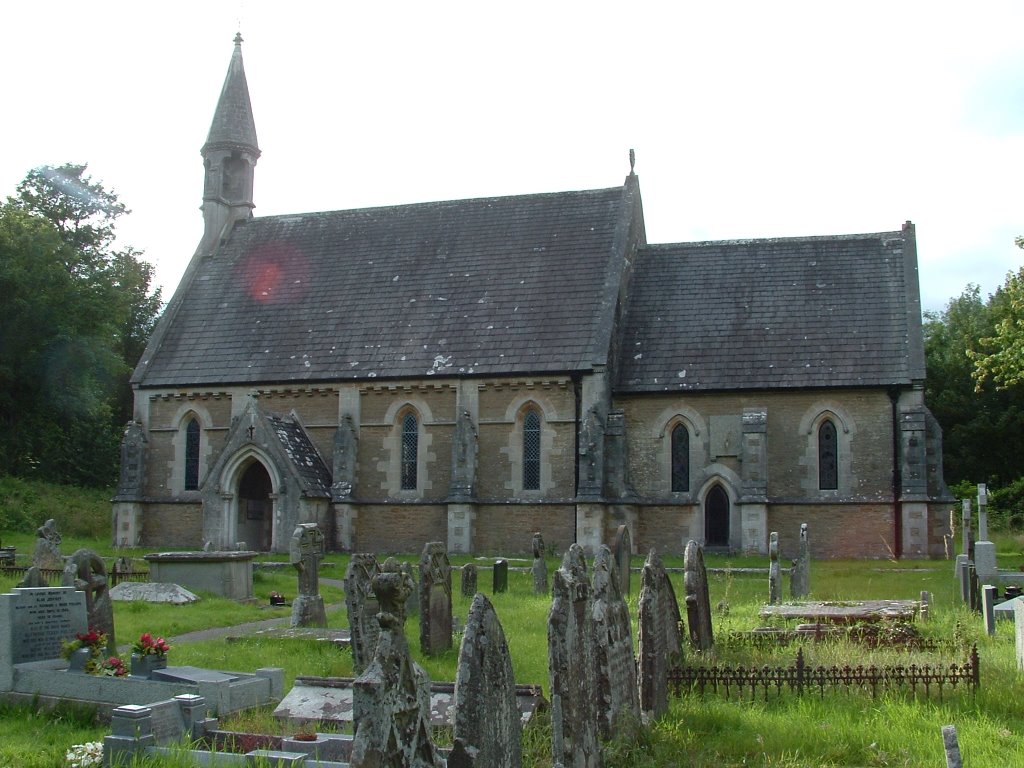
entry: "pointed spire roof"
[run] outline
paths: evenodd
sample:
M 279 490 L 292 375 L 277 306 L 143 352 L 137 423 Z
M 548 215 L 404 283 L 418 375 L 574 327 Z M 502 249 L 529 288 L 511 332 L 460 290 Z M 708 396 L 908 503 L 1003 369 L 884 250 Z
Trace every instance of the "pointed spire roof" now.
M 246 149 L 259 156 L 255 127 L 242 57 L 241 48 L 242 37 L 239 32 L 234 39 L 234 49 L 207 140 L 202 152 L 214 149 Z

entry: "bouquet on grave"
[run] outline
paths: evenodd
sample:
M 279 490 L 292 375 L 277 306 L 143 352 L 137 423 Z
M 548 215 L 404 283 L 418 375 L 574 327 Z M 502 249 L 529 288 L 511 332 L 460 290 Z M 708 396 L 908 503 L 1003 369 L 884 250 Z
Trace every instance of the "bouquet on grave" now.
M 117 656 L 111 656 L 99 664 L 94 674 L 105 676 L 120 677 L 126 676 L 129 670 L 122 659 Z
M 102 742 L 89 742 L 87 743 L 74 745 L 66 751 L 65 759 L 67 768 L 90 768 L 103 765 L 103 746 Z
M 132 653 L 140 655 L 147 655 L 164 656 L 171 648 L 167 643 L 163 637 L 154 638 L 151 633 L 142 633 L 139 639 L 132 645 Z
M 100 655 L 107 645 L 107 634 L 90 627 L 86 633 L 76 633 L 76 639 L 72 641 L 66 641 L 62 642 L 62 654 L 63 658 L 70 659 L 71 655 L 76 651 L 83 648 L 89 649 L 91 657 L 95 659 Z

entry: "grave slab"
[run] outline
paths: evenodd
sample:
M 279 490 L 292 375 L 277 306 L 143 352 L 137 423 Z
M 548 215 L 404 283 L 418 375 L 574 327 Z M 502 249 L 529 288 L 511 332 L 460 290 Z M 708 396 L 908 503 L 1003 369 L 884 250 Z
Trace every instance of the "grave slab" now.
M 139 601 L 151 603 L 164 603 L 180 605 L 193 603 L 199 601 L 199 597 L 193 593 L 177 584 L 169 583 L 141 582 L 123 582 L 110 589 L 110 598 L 115 601 Z
M 833 602 L 814 602 L 763 606 L 760 611 L 761 618 L 772 617 L 830 623 L 845 623 L 894 619 L 912 622 L 918 609 L 918 600 L 872 600 L 867 601 Z

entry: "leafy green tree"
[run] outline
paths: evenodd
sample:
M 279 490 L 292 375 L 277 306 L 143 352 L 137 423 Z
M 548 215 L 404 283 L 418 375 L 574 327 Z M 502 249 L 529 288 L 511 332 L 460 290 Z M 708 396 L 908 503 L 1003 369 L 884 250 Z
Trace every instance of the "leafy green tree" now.
M 959 297 L 952 299 L 942 313 L 927 313 L 924 328 L 927 372 L 926 385 L 926 401 L 943 429 L 944 455 L 944 470 L 947 482 L 952 485 L 959 482 L 985 482 L 997 485 L 1009 483 L 1021 474 L 1018 458 L 1024 448 L 1024 392 L 1021 388 L 999 389 L 990 381 L 978 382 L 975 378 L 975 357 L 982 339 L 992 336 L 1002 313 L 1002 297 L 995 296 L 985 303 L 977 285 L 969 285 Z
M 108 485 L 116 478 L 120 429 L 131 410 L 127 379 L 152 329 L 161 305 L 159 291 L 151 290 L 152 269 L 136 250 L 114 248 L 116 218 L 128 212 L 115 195 L 85 176 L 86 166 L 69 165 L 32 170 L 18 188 L 18 195 L 0 206 L 0 339 L 0 457 L 5 472 L 57 481 L 93 485 Z

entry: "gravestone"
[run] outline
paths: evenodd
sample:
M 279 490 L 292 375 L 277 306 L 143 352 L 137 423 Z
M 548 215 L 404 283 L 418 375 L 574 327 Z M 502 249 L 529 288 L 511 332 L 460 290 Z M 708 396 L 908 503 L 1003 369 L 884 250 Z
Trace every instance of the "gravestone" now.
M 0 691 L 11 690 L 14 678 L 13 665 L 25 662 L 55 659 L 60 659 L 63 641 L 75 639 L 76 634 L 84 634 L 88 629 L 85 594 L 71 587 L 49 588 L 14 588 L 10 593 L 0 594 Z
M 441 760 L 431 740 L 430 723 L 430 681 L 425 671 L 412 660 L 404 632 L 404 621 L 400 618 L 413 583 L 394 561 L 389 559 L 374 577 L 372 587 L 380 608 L 378 641 L 370 664 L 353 683 L 353 702 L 355 727 L 350 764 L 351 768 L 383 768 L 393 766 L 408 768 L 441 768 Z M 428 544 L 424 554 L 433 546 Z M 430 602 L 421 598 L 421 604 Z
M 616 564 L 609 548 L 602 545 L 593 563 L 593 616 L 595 663 L 597 674 L 598 725 L 601 737 L 607 739 L 637 727 L 640 722 L 640 707 L 632 633 L 629 609 L 619 588 L 619 580 L 615 577 Z
M 366 668 L 372 658 L 379 631 L 379 624 L 376 618 L 379 608 L 372 589 L 373 578 L 379 573 L 379 563 L 372 553 L 357 553 L 352 555 L 346 573 L 344 581 L 345 600 L 350 629 L 354 672 L 357 676 Z
M 324 552 L 324 537 L 316 523 L 299 523 L 294 531 L 289 546 L 289 560 L 298 573 L 298 593 L 292 604 L 291 627 L 327 627 L 326 613 L 323 599 L 319 592 L 319 564 Z
M 684 579 L 685 599 L 687 610 L 687 621 L 691 648 L 702 651 L 710 651 L 714 643 L 710 601 L 707 574 L 703 558 L 702 548 L 691 539 L 687 544 L 684 555 Z
M 778 532 L 771 532 L 769 543 L 769 597 L 768 602 L 773 605 L 778 604 L 781 599 L 781 576 L 779 560 L 779 553 Z
M 1015 642 L 1017 666 L 1019 671 L 1024 671 L 1024 600 L 1017 599 L 1013 601 L 1015 629 Z
M 544 541 L 541 533 L 538 532 L 533 535 L 532 543 L 533 557 L 534 558 L 532 567 L 533 585 L 535 594 L 547 594 L 549 588 L 548 575 L 545 558 L 546 550 Z
M 425 545 L 419 565 L 420 575 L 420 643 L 422 654 L 435 655 L 452 648 L 452 597 L 451 568 L 445 545 L 441 542 L 430 542 Z
M 406 561 L 400 561 L 399 566 L 400 570 L 408 576 L 413 584 L 413 588 L 410 593 L 405 605 L 405 614 L 403 618 L 414 615 L 418 615 L 419 611 L 419 584 L 416 574 L 417 569 L 410 563 Z
M 990 585 L 984 585 L 982 588 L 982 610 L 984 626 L 987 635 L 994 636 L 996 632 L 995 625 L 995 615 L 994 610 L 997 593 L 997 587 Z
M 40 569 L 53 570 L 62 570 L 64 566 L 64 561 L 59 548 L 62 540 L 54 520 L 49 518 L 44 524 L 37 529 L 37 538 L 32 560 L 32 565 Z
M 974 542 L 972 534 L 972 525 L 971 499 L 962 499 L 961 523 L 962 545 L 962 553 L 969 559 L 973 559 L 974 554 L 973 550 Z
M 473 598 L 460 648 L 454 690 L 455 706 L 454 739 L 475 755 L 474 764 L 483 768 L 521 768 L 521 718 L 517 703 L 516 689 L 511 657 L 501 624 L 492 605 L 483 593 L 477 593 Z
M 619 591 L 624 596 L 631 594 L 631 584 L 630 561 L 632 549 L 631 536 L 628 527 L 624 524 L 619 526 L 614 537 L 612 550 L 615 566 L 615 575 L 618 580 Z
M 62 585 L 66 587 L 72 587 L 84 593 L 86 603 L 88 626 L 106 635 L 107 639 L 106 656 L 117 655 L 112 601 L 109 592 L 105 563 L 94 551 L 82 548 L 76 551 L 69 559 L 64 569 Z
M 957 579 L 959 587 L 960 600 L 964 603 L 969 604 L 971 600 L 971 573 L 972 563 L 966 557 L 962 559 L 958 558 L 957 563 Z
M 958 741 L 957 731 L 955 725 L 942 726 L 942 733 L 944 749 L 946 757 L 946 768 L 963 768 L 963 764 Z
M 928 620 L 930 613 L 931 592 L 923 590 L 920 593 L 920 608 L 919 615 L 921 620 L 924 621 Z
M 19 588 L 43 588 L 49 586 L 47 581 L 43 576 L 39 567 L 34 565 L 28 567 L 22 579 L 15 586 Z
M 461 595 L 472 598 L 477 592 L 477 588 L 478 576 L 475 564 L 469 563 L 462 566 L 461 571 Z
M 497 594 L 506 592 L 508 588 L 508 560 L 500 559 L 494 563 L 492 575 L 492 583 L 493 593 Z
M 798 554 L 793 566 L 790 585 L 792 598 L 798 599 L 806 597 L 810 591 L 810 559 L 808 535 L 808 524 L 802 523 L 800 529 Z
M 661 716 L 668 710 L 668 685 L 667 680 L 669 673 L 681 667 L 683 662 L 682 639 L 682 621 L 674 590 L 660 558 L 652 549 L 644 564 L 641 576 L 641 588 L 638 602 L 639 626 L 638 636 L 639 656 L 638 668 L 641 709 L 645 717 L 649 719 Z
M 597 729 L 597 682 L 595 674 L 595 663 L 592 595 L 582 548 L 574 542 L 565 554 L 560 568 L 555 571 L 552 584 L 552 602 L 548 619 L 548 637 L 553 763 L 567 768 L 600 768 L 600 756 Z

